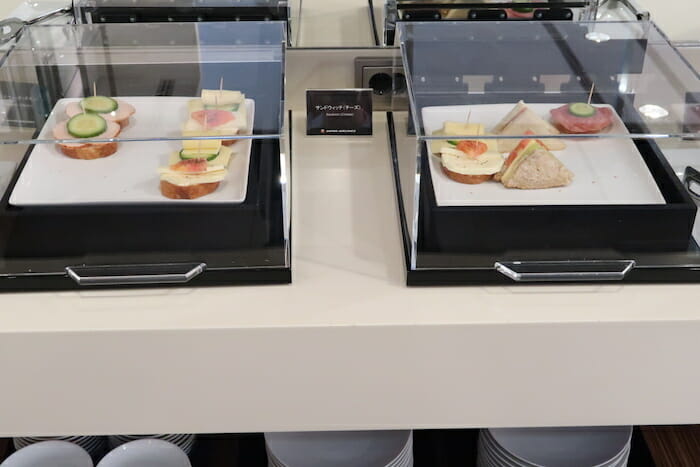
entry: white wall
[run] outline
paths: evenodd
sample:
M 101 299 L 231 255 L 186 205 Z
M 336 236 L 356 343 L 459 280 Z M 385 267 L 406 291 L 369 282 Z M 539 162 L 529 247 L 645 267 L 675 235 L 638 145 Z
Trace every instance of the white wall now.
M 656 22 L 668 35 L 672 41 L 700 41 L 700 20 L 697 14 L 698 6 L 698 0 L 638 0 L 638 3 L 651 12 L 652 20 Z

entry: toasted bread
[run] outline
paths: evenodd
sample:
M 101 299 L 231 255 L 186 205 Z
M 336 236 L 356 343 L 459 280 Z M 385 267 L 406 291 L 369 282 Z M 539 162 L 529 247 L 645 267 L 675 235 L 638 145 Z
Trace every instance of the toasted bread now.
M 470 184 L 474 185 L 483 183 L 491 179 L 494 175 L 471 175 L 463 174 L 449 170 L 443 164 L 442 169 L 443 173 L 449 178 L 454 181 L 465 184 Z
M 196 184 L 197 185 L 182 186 L 176 185 L 166 181 L 161 180 L 160 185 L 161 193 L 166 197 L 172 199 L 196 199 L 214 192 L 219 187 L 220 182 Z
M 107 143 L 90 143 L 79 145 L 61 144 L 57 144 L 57 147 L 67 156 L 75 159 L 88 160 L 92 160 L 107 157 L 116 153 L 118 146 L 118 142 L 111 142 Z

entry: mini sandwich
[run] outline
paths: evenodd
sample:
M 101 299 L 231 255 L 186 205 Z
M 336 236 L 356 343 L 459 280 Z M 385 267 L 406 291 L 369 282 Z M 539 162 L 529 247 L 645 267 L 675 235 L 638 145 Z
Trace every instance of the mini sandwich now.
M 183 136 L 189 137 L 202 136 L 233 136 L 247 133 L 247 113 L 244 94 L 236 91 L 202 90 L 202 99 L 194 99 L 189 102 L 188 107 L 190 118 L 183 127 Z M 222 143 L 228 145 L 233 144 L 237 140 L 226 140 Z
M 225 178 L 227 174 L 227 170 L 222 166 L 208 166 L 206 159 L 191 159 L 189 160 L 181 161 L 166 168 L 159 169 L 160 177 L 160 185 L 161 193 L 166 197 L 172 199 L 196 199 L 214 192 Z
M 508 136 L 520 136 L 529 134 L 533 134 L 541 136 L 552 135 L 560 135 L 560 131 L 555 127 L 532 111 L 523 101 L 520 101 L 503 120 L 494 127 L 492 132 L 497 135 Z M 515 139 L 500 139 L 498 142 L 498 151 L 503 153 L 513 151 L 519 144 L 521 140 Z M 566 148 L 565 143 L 560 139 L 547 139 L 545 144 L 548 150 L 562 150 Z
M 106 157 L 115 153 L 118 148 L 118 143 L 114 141 L 97 143 L 89 140 L 94 139 L 110 140 L 117 137 L 121 131 L 120 125 L 115 122 L 106 120 L 98 114 L 86 113 L 81 113 L 64 122 L 57 125 L 53 130 L 53 135 L 56 140 L 76 140 L 80 142 L 70 143 L 57 143 L 57 147 L 67 156 L 75 159 L 92 160 Z
M 485 136 L 486 134 L 483 124 L 447 121 L 443 124 L 443 128 L 432 133 L 433 136 L 453 136 L 457 137 L 474 136 Z M 448 140 L 430 140 L 430 150 L 432 154 L 440 155 L 443 148 L 455 147 L 449 144 Z M 489 151 L 498 152 L 497 143 L 495 139 L 477 140 L 487 145 Z
M 503 163 L 503 158 L 499 153 L 491 151 L 485 143 L 475 140 L 465 140 L 457 142 L 449 142 L 441 151 L 441 165 L 443 173 L 452 180 L 460 183 L 469 184 L 479 184 L 491 179 L 497 173 L 502 169 Z
M 171 154 L 169 164 L 174 165 L 182 161 L 197 159 L 202 159 L 206 161 L 209 166 L 217 166 L 228 167 L 233 154 L 233 150 L 227 146 L 223 146 L 221 140 L 184 140 L 182 149 Z
M 527 139 L 521 141 L 517 148 L 512 152 L 506 161 L 502 170 L 495 178 L 501 181 L 506 188 L 523 189 L 543 189 L 566 186 L 572 182 L 573 174 L 550 152 L 539 141 Z

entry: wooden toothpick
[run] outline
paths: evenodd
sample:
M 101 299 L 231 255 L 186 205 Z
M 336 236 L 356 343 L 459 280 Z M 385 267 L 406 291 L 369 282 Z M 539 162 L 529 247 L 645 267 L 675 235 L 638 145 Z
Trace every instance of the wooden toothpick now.
M 219 96 L 221 96 L 223 95 L 224 79 L 222 75 L 220 78 Z
M 97 82 L 93 81 L 93 96 L 97 96 L 97 92 L 96 83 Z
M 471 123 L 470 122 L 472 112 L 473 111 L 469 110 L 466 121 L 467 124 Z
M 591 89 L 589 93 L 587 104 L 590 105 L 592 100 L 592 98 L 594 91 L 595 87 L 595 83 L 593 83 L 591 87 Z

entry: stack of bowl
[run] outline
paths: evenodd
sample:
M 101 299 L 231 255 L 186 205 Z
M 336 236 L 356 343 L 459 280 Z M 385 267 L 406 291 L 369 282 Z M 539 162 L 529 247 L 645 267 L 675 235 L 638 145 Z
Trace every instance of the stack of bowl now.
M 608 427 L 604 428 L 588 427 L 578 428 L 542 428 L 481 430 L 479 438 L 477 467 L 625 467 L 628 461 L 631 445 L 632 427 Z
M 324 432 L 292 433 L 266 433 L 265 438 L 269 467 L 354 467 L 358 466 L 369 467 L 412 467 L 414 462 L 412 431 L 376 431 L 372 432 Z
M 117 435 L 108 437 L 110 450 L 127 443 L 133 441 L 145 439 L 156 439 L 165 441 L 173 444 L 180 448 L 188 455 L 191 453 L 195 440 L 195 434 L 155 434 L 153 435 Z
M 89 453 L 93 459 L 99 459 L 104 455 L 107 449 L 107 444 L 106 437 L 98 436 L 57 436 L 55 437 L 18 437 L 13 439 L 15 449 L 19 450 L 36 443 L 48 441 L 65 441 L 79 446 Z

